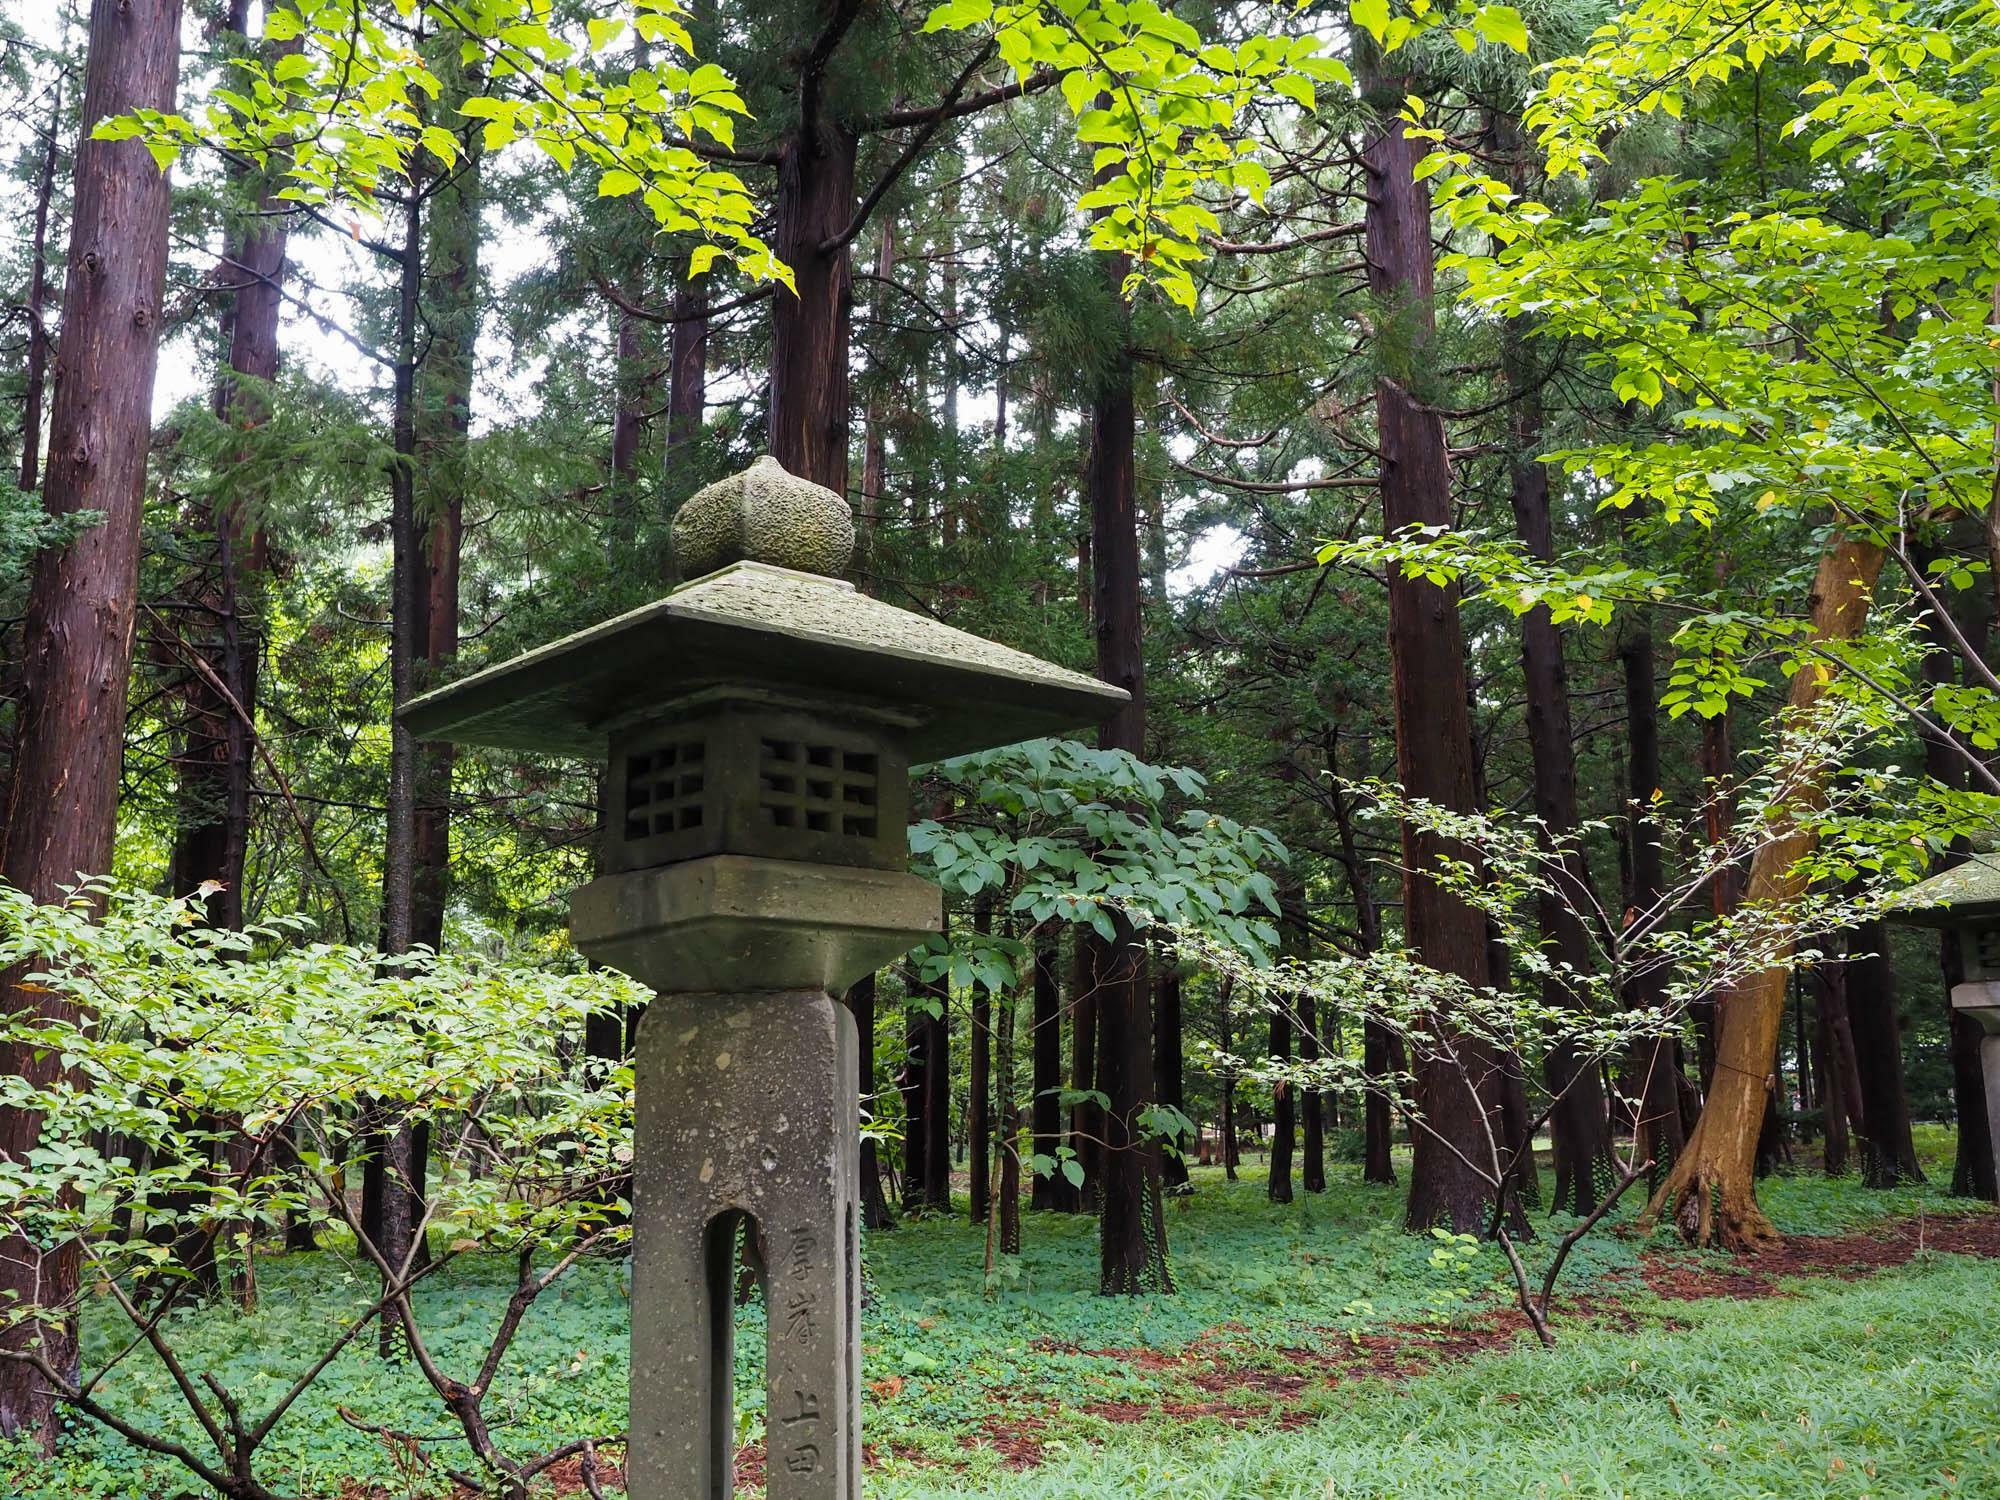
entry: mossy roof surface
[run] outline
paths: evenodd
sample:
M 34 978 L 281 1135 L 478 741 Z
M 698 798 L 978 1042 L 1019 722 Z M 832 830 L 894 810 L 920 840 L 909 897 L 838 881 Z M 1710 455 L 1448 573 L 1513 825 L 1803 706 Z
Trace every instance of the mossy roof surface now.
M 1970 919 L 2000 915 L 2000 853 L 1973 853 L 1963 862 L 1898 893 L 1889 903 L 1888 914 L 1894 919 L 1927 925 L 1950 925 Z
M 746 561 L 683 585 L 657 601 L 417 698 L 403 709 L 402 719 L 418 737 L 592 759 L 603 758 L 611 727 L 647 718 L 650 710 L 707 690 L 733 688 L 909 714 L 914 723 L 904 736 L 913 759 L 934 759 L 1094 725 L 1128 697 L 1122 689 L 868 596 L 844 581 Z

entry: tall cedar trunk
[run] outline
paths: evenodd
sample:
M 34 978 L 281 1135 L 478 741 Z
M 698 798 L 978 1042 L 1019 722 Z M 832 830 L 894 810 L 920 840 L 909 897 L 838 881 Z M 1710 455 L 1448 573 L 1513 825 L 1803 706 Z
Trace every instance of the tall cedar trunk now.
M 1306 1192 L 1318 1193 L 1326 1190 L 1324 1126 L 1325 1122 L 1324 1099 L 1321 1090 L 1308 1088 L 1302 1090 L 1299 1098 L 1301 1131 L 1301 1185 Z M 1322 1052 L 1318 1030 L 1320 1021 L 1314 997 L 1309 993 L 1301 994 L 1299 1005 L 1299 1054 L 1301 1062 L 1310 1063 L 1318 1060 Z
M 928 1137 L 925 1121 L 929 1036 L 923 1016 L 914 1005 L 905 1010 L 903 1064 L 898 1081 L 904 1115 L 901 1149 L 901 1207 L 906 1212 L 921 1206 L 925 1167 L 924 1158 Z
M 1401 1039 L 1379 1018 L 1363 1016 L 1363 1074 L 1366 1091 L 1363 1109 L 1363 1181 L 1390 1185 L 1396 1181 L 1393 1162 L 1394 1099 L 1401 1093 L 1391 1078 L 1406 1066 Z M 1381 943 L 1381 915 L 1374 893 L 1371 865 L 1360 851 L 1353 800 L 1339 785 L 1339 736 L 1338 727 L 1328 741 L 1328 770 L 1340 861 L 1347 879 L 1354 908 L 1357 947 L 1364 955 L 1378 951 Z
M 992 1109 L 993 1078 L 992 1057 L 993 1010 L 991 993 L 983 985 L 975 983 L 971 997 L 967 1114 L 969 1211 L 972 1224 L 986 1223 L 991 1197 L 990 1157 L 994 1116 Z M 974 915 L 975 929 L 983 935 L 991 931 L 991 900 L 983 899 L 976 903 Z
M 1021 1219 L 1022 1199 L 1019 1103 L 1015 1085 L 1017 1025 L 1021 998 L 1017 989 L 1011 988 L 1001 995 L 996 1070 L 996 1124 L 995 1147 L 997 1167 L 994 1197 L 998 1213 L 997 1238 L 999 1253 L 1018 1256 L 1022 1246 Z
M 1032 1028 L 1032 1155 L 1053 1163 L 1062 1144 L 1062 1015 L 1059 970 L 1059 943 L 1053 928 L 1040 929 L 1035 938 Z M 1031 1190 L 1031 1208 L 1074 1212 L 1077 1205 L 1075 1188 L 1059 1170 L 1035 1174 Z
M 422 182 L 414 173 L 405 210 L 404 240 L 400 250 L 393 391 L 390 530 L 392 561 L 391 637 L 390 641 L 391 733 L 384 842 L 381 947 L 387 955 L 408 952 L 415 939 L 416 839 L 419 747 L 401 719 L 399 710 L 413 695 L 427 632 L 429 577 L 422 553 L 416 509 L 416 370 L 422 275 Z M 363 1225 L 386 1264 L 398 1269 L 413 1262 L 416 1223 L 412 1215 L 417 1142 L 410 1127 L 400 1125 L 370 1139 L 364 1184 Z M 395 1355 L 397 1320 L 384 1313 L 378 1343 L 384 1357 Z
M 645 436 L 648 377 L 645 343 L 639 319 L 619 308 L 613 312 L 615 397 L 610 456 L 608 545 L 613 566 L 629 556 L 637 541 L 640 487 L 640 459 Z M 637 301 L 642 291 L 635 281 L 628 281 L 624 292 L 628 300 Z
M 769 433 L 769 450 L 787 470 L 845 495 L 847 486 L 850 384 L 848 366 L 852 295 L 848 248 L 825 254 L 820 247 L 843 234 L 855 209 L 856 137 L 846 129 L 818 119 L 807 119 L 787 136 L 779 154 L 774 250 L 793 270 L 798 294 L 777 296 L 773 303 Z
M 1948 930 L 1938 935 L 1938 958 L 1952 1076 L 1957 1143 L 1950 1189 L 1953 1195 L 2000 1201 L 2000 1181 L 1996 1176 L 1980 1055 L 1981 1031 L 1974 1019 L 1951 1008 L 1950 991 L 1964 979 L 1963 960 L 1956 935 Z M 1970 684 L 1974 667 L 1958 660 L 1943 624 L 1927 614 L 1924 619 L 1925 657 L 1923 675 L 1930 690 L 1953 684 L 1955 662 Z M 1937 734 L 1924 736 L 1925 772 L 1942 786 L 1963 790 L 1968 776 L 1958 748 Z M 1956 847 L 1932 856 L 1932 875 L 1963 862 L 1967 850 Z M 1913 540 L 1917 564 L 1927 570 L 1939 552 L 1920 537 Z M 1970 640 L 1983 644 L 1989 621 L 1959 621 Z
M 847 1005 L 855 1021 L 858 1037 L 858 1093 L 871 1119 L 877 1115 L 875 1057 L 878 977 L 872 972 L 855 983 L 845 995 Z M 895 1222 L 883 1188 L 878 1141 L 864 1135 L 859 1150 L 860 1199 L 864 1226 L 872 1231 L 892 1228 Z
M 1827 1176 L 1840 1176 L 1847 1170 L 1852 1134 L 1866 1129 L 1847 1002 L 1849 970 L 1840 960 L 1837 945 L 1831 940 L 1825 945 L 1828 958 L 1811 969 L 1816 1006 L 1823 1084 L 1823 1169 Z
M 1716 1076 L 1700 1120 L 1668 1179 L 1660 1185 L 1646 1209 L 1646 1223 L 1667 1212 L 1696 1244 L 1719 1242 L 1732 1249 L 1752 1249 L 1778 1241 L 1777 1232 L 1756 1202 L 1754 1186 L 1756 1147 L 1770 1094 L 1786 992 L 1788 965 L 1775 962 L 1770 969 L 1742 980 L 1720 998 Z M 1852 640 L 1863 628 L 1885 550 L 1875 542 L 1842 536 L 1821 556 L 1812 596 L 1812 638 L 1823 641 Z M 1811 831 L 1794 825 L 1758 849 L 1752 861 L 1744 900 L 1781 908 L 1802 894 L 1794 866 L 1813 846 Z M 1830 679 L 1816 664 L 1798 671 L 1792 678 L 1788 712 L 1803 715 L 1819 702 Z M 1785 779 L 1808 790 L 1822 785 L 1827 767 L 1808 763 Z
M 180 763 L 181 784 L 169 864 L 169 889 L 186 895 L 209 881 L 218 887 L 205 903 L 210 922 L 234 929 L 243 926 L 255 732 L 254 722 L 263 633 L 257 597 L 268 551 L 264 533 L 245 514 L 258 500 L 232 481 L 211 507 L 212 549 L 189 617 L 203 635 L 185 646 L 199 658 L 186 686 L 188 727 Z M 214 412 L 224 425 L 243 432 L 261 425 L 269 416 L 266 390 L 279 372 L 279 330 L 288 224 L 273 184 L 258 194 L 256 213 L 227 235 L 219 275 L 228 345 L 227 367 L 215 384 Z M 227 27 L 242 38 L 248 5 L 239 0 L 228 10 Z M 233 183 L 240 190 L 254 185 L 239 171 Z
M 1084 941 L 1081 927 L 1072 946 L 1071 987 L 1071 1089 L 1078 1101 L 1072 1106 L 1071 1135 L 1082 1180 L 1076 1188 L 1074 1210 L 1095 1212 L 1101 1183 L 1102 1140 L 1104 1135 L 1103 1110 L 1092 1096 L 1098 1087 L 1097 1043 L 1098 1035 L 1098 1000 L 1094 948 Z
M 1575 749 L 1563 639 L 1546 606 L 1538 606 L 1519 622 L 1534 809 L 1546 844 L 1563 840 L 1558 887 L 1538 896 L 1537 918 L 1544 947 L 1555 964 L 1576 973 L 1587 973 L 1593 960 L 1580 912 L 1587 910 L 1588 870 L 1573 843 L 1579 823 Z M 1594 1210 L 1611 1177 L 1611 1139 L 1600 1070 L 1567 1040 L 1549 1050 L 1544 1075 L 1553 1104 L 1550 1121 L 1555 1175 L 1554 1209 L 1586 1216 Z M 1513 399 L 1509 435 L 1513 449 L 1510 496 L 1517 532 L 1529 555 L 1544 562 L 1554 560 L 1547 467 L 1539 461 L 1544 415 L 1530 360 L 1510 323 L 1503 350 Z M 1558 971 L 1544 974 L 1540 998 L 1550 1009 L 1574 1009 L 1579 1002 Z M 1519 129 L 1509 120 L 1505 139 L 1518 145 Z
M 421 319 L 429 340 L 415 384 L 416 504 L 419 524 L 427 522 L 422 622 L 418 642 L 423 657 L 422 686 L 437 686 L 457 655 L 460 630 L 459 588 L 464 507 L 468 485 L 470 410 L 479 319 L 480 156 L 474 141 L 428 199 Z M 419 747 L 415 814 L 412 940 L 437 951 L 441 946 L 448 895 L 450 797 L 454 751 L 448 742 L 428 742 Z M 469 92 L 470 82 L 459 68 L 444 68 L 446 111 Z
M 1235 1094 L 1237 1081 L 1234 1069 L 1230 1068 L 1221 1075 L 1221 1118 L 1219 1147 L 1227 1181 L 1236 1181 L 1239 1162 L 1239 1151 Z M 1219 1050 L 1226 1055 L 1233 1052 L 1232 1018 L 1234 975 L 1224 975 L 1218 997 Z
M 1183 998 L 1183 977 L 1176 961 L 1169 954 L 1157 954 L 1154 971 L 1154 1075 L 1159 1103 L 1185 1114 L 1185 1093 L 1182 1014 Z M 1162 1157 L 1162 1181 L 1166 1189 L 1180 1195 L 1192 1190 L 1186 1154 L 1196 1143 L 1190 1139 L 1179 1142 L 1180 1149 Z
M 1273 1089 L 1273 1130 L 1268 1160 L 1267 1196 L 1273 1203 L 1288 1204 L 1294 1200 L 1292 1169 L 1295 1135 L 1295 1094 L 1291 1081 L 1281 1079 Z M 1281 999 L 1270 1011 L 1268 1042 L 1269 1057 L 1281 1069 L 1292 1061 L 1292 1025 L 1288 999 Z
M 1409 80 L 1387 73 L 1379 56 L 1363 46 L 1362 92 L 1373 109 L 1363 159 L 1370 184 L 1364 222 L 1370 287 L 1396 335 L 1378 342 L 1398 351 L 1399 364 L 1377 375 L 1376 402 L 1384 531 L 1391 535 L 1413 525 L 1451 525 L 1451 465 L 1441 416 L 1405 384 L 1423 365 L 1434 330 L 1432 302 L 1434 266 L 1429 193 L 1413 172 L 1429 144 L 1410 138 L 1400 117 Z M 1400 779 L 1407 794 L 1458 812 L 1476 811 L 1464 646 L 1457 588 L 1410 578 L 1391 568 L 1388 585 L 1390 654 Z M 1491 1160 L 1485 1117 L 1492 1060 L 1462 1039 L 1452 1044 L 1463 1063 L 1456 1066 L 1430 1047 L 1416 1065 L 1414 1154 L 1405 1222 L 1413 1231 L 1443 1226 L 1462 1233 L 1482 1229 L 1493 1188 L 1478 1166 Z M 1426 965 L 1477 986 L 1488 979 L 1485 918 L 1424 875 L 1444 855 L 1468 855 L 1408 825 L 1403 828 L 1404 935 Z
M 61 141 L 62 92 L 60 82 L 51 90 L 51 111 L 45 134 L 31 232 L 29 276 L 25 303 L 28 325 L 18 485 L 22 491 L 33 491 L 40 482 L 40 444 L 47 371 L 53 344 L 47 329 L 47 229 Z
M 0 842 L 0 878 L 38 901 L 52 901 L 81 873 L 111 869 L 127 689 L 130 676 L 151 409 L 167 252 L 169 184 L 140 142 L 93 140 L 98 122 L 137 109 L 174 110 L 179 68 L 181 0 L 93 0 L 61 332 L 43 506 L 54 517 L 94 510 L 103 518 L 66 546 L 42 551 L 34 562 L 24 627 L 15 763 Z M 81 1262 L 74 1241 L 47 1250 L 11 1237 L 0 1243 L 0 1293 L 47 1310 L 47 1318 L 25 1318 L 0 1335 L 8 1349 L 35 1348 L 59 1374 L 74 1375 L 79 1360 L 73 1316 Z M 57 1422 L 44 1381 L 25 1364 L 0 1360 L 0 1435 L 31 1440 L 52 1452 Z M 26 989 L 17 970 L 0 977 L 0 1003 L 9 1011 L 73 1017 L 68 1001 L 39 987 Z M 41 1122 L 34 1114 L 0 1109 L 0 1152 L 19 1162 L 35 1147 Z M 34 1049 L 9 1049 L 4 1070 L 42 1088 L 59 1076 L 60 1059 Z
M 709 331 L 707 290 L 700 284 L 687 284 L 676 290 L 672 310 L 674 319 L 670 335 L 667 443 L 670 452 L 693 442 L 700 436 L 705 417 L 707 363 Z
M 1662 899 L 1664 876 L 1658 824 L 1654 819 L 1654 793 L 1662 785 L 1654 647 L 1650 630 L 1642 625 L 1627 636 L 1620 648 L 1627 713 L 1629 886 L 1626 903 L 1634 918 Z M 1627 1059 L 1626 1093 L 1637 1102 L 1637 1127 L 1643 1139 L 1642 1149 L 1655 1165 L 1651 1181 L 1660 1182 L 1686 1145 L 1678 1094 L 1678 1076 L 1673 1037 L 1665 1036 L 1635 1042 Z M 1656 964 L 1627 979 L 1623 1000 L 1632 1009 L 1656 1009 L 1664 1003 L 1664 973 Z
M 1868 1187 L 1883 1188 L 1926 1181 L 1915 1151 L 1902 1053 L 1901 1024 L 1887 930 L 1879 919 L 1861 924 L 1854 937 L 1847 987 L 1848 1013 L 1857 1068 L 1863 1128 L 1861 1146 L 1863 1180 Z
M 877 384 L 870 391 L 864 418 L 863 465 L 860 499 L 860 522 L 865 533 L 871 534 L 883 521 L 882 507 L 886 488 L 886 395 L 880 386 L 881 371 L 877 371 Z M 896 254 L 896 222 L 893 216 L 885 216 L 879 225 L 875 265 L 875 288 L 871 305 L 879 322 L 894 273 Z
M 1159 1143 L 1143 1139 L 1139 1116 L 1153 1101 L 1151 1000 L 1145 983 L 1143 954 L 1127 918 L 1115 916 L 1116 937 L 1108 943 L 1092 930 L 1082 933 L 1084 945 L 1098 950 L 1093 964 L 1099 1027 L 1099 1070 L 1106 1099 L 1100 1194 L 1100 1290 L 1109 1295 L 1171 1290 L 1161 1190 Z M 1121 349 L 1113 370 L 1092 400 L 1086 490 L 1092 518 L 1093 606 L 1098 678 L 1127 690 L 1131 699 L 1100 726 L 1099 747 L 1143 755 L 1146 710 L 1140 591 L 1140 556 L 1135 488 L 1136 417 L 1130 356 Z M 1115 290 L 1126 275 L 1123 257 L 1113 257 L 1107 273 Z
M 906 1212 L 915 1209 L 948 1209 L 950 1200 L 950 1061 L 948 1017 L 949 991 L 944 981 L 927 981 L 916 986 L 915 994 L 924 1002 L 908 1011 L 905 1158 L 902 1204 Z M 933 1015 L 924 1005 L 937 1006 L 939 1014 Z

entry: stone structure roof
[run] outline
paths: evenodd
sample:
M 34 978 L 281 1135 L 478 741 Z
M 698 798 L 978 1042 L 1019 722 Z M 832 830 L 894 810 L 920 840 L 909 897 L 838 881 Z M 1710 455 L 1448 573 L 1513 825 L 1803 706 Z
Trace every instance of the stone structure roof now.
M 603 758 L 610 729 L 647 718 L 674 702 L 721 689 L 852 708 L 897 722 L 913 760 L 935 759 L 1095 725 L 1128 697 L 1123 690 L 860 593 L 845 581 L 747 560 L 687 583 L 657 601 L 415 699 L 403 709 L 402 719 L 419 737 L 592 759 Z

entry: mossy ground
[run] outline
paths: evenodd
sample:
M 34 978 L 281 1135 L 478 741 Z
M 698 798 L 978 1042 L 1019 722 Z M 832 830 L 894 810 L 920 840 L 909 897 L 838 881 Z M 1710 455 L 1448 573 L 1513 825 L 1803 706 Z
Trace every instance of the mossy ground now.
M 1398 1232 L 1399 1192 L 1360 1185 L 1356 1168 L 1337 1168 L 1331 1191 L 1276 1208 L 1254 1169 L 1235 1185 L 1200 1173 L 1196 1195 L 1169 1206 L 1178 1295 L 1119 1300 L 1096 1297 L 1094 1226 L 1088 1219 L 1030 1215 L 1025 1254 L 982 1285 L 982 1234 L 959 1219 L 909 1223 L 870 1238 L 865 1367 L 871 1495 L 916 1500 L 980 1493 L 1011 1497 L 1457 1495 L 2000 1495 L 2000 1273 L 1988 1259 L 1918 1248 L 1917 1229 L 1968 1207 L 1929 1188 L 1880 1193 L 1802 1173 L 1763 1184 L 1761 1197 L 1788 1235 L 1870 1234 L 1903 1223 L 1895 1246 L 1843 1240 L 1757 1275 L 1716 1256 L 1642 1245 L 1614 1229 L 1584 1243 L 1558 1295 L 1557 1350 L 1535 1348 L 1508 1310 L 1502 1259 L 1490 1249 L 1434 1262 L 1434 1244 Z M 519 1454 L 624 1425 L 626 1277 L 621 1265 L 594 1263 L 569 1276 L 531 1316 L 489 1405 L 503 1443 Z M 441 1468 L 465 1459 L 444 1442 L 432 1467 L 414 1469 L 335 1415 L 340 1407 L 378 1425 L 442 1437 L 451 1428 L 416 1372 L 356 1352 L 338 1361 L 272 1440 L 273 1487 L 308 1497 L 446 1495 Z M 258 1312 L 206 1309 L 175 1316 L 170 1337 L 192 1369 L 211 1371 L 256 1409 L 367 1299 L 370 1277 L 334 1250 L 266 1262 Z M 0 1460 L 0 1492 L 19 1500 L 155 1500 L 199 1487 L 106 1434 L 78 1425 L 56 1465 Z M 420 1315 L 448 1367 L 468 1375 L 507 1290 L 509 1266 L 474 1256 L 427 1286 Z M 186 1437 L 191 1427 L 163 1370 L 135 1356 L 107 1384 L 119 1408 Z M 745 1308 L 738 1366 L 745 1479 L 760 1470 L 759 1310 Z M 118 1332 L 102 1314 L 86 1330 L 95 1352 Z M 1931 1131 L 1923 1142 L 1934 1161 L 1949 1140 Z

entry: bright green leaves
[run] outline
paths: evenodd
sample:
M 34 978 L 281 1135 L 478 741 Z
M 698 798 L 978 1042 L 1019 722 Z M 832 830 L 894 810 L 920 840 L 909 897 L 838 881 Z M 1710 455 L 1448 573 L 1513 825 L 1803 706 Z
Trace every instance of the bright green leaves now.
M 694 236 L 756 279 L 792 280 L 751 227 L 756 208 L 743 183 L 700 149 L 702 142 L 733 149 L 735 121 L 748 111 L 732 80 L 714 64 L 666 64 L 633 69 L 622 82 L 590 69 L 589 55 L 617 45 L 629 27 L 650 42 L 689 52 L 689 39 L 673 0 L 633 0 L 630 17 L 590 18 L 580 39 L 567 36 L 549 0 L 409 0 L 403 26 L 385 27 L 367 0 L 276 0 L 267 16 L 266 37 L 285 48 L 274 57 L 234 59 L 235 76 L 198 122 L 142 110 L 98 127 L 103 138 L 141 137 L 163 166 L 192 144 L 207 144 L 283 176 L 279 196 L 307 204 L 343 202 L 374 210 L 380 192 L 426 172 L 425 158 L 449 168 L 461 155 L 460 131 L 475 125 L 485 151 L 530 142 L 568 171 L 583 163 L 598 170 L 600 196 L 637 195 L 661 231 Z M 458 104 L 457 118 L 440 118 L 435 50 L 451 47 L 478 90 Z M 411 21 L 437 41 L 421 53 L 405 40 Z
M 1111 941 L 1121 916 L 1139 927 L 1158 923 L 1193 929 L 1260 963 L 1276 948 L 1276 888 L 1269 870 L 1289 857 L 1275 836 L 1211 812 L 1171 807 L 1199 794 L 1206 783 L 1191 769 L 1153 766 L 1122 751 L 1095 750 L 1071 741 L 1039 741 L 942 763 L 936 770 L 958 789 L 977 819 L 919 823 L 909 833 L 913 866 L 956 896 L 992 898 L 1033 924 L 1052 921 L 1088 925 Z M 931 978 L 949 972 L 956 982 L 1007 988 L 1026 949 L 992 936 L 954 931 L 952 943 L 936 942 L 923 962 Z
M 1192 309 L 1198 296 L 1192 270 L 1207 256 L 1202 242 L 1220 229 L 1217 196 L 1239 194 L 1260 204 L 1272 181 L 1247 130 L 1250 115 L 1265 104 L 1314 110 L 1319 84 L 1353 85 L 1346 65 L 1321 55 L 1317 38 L 1258 35 L 1234 46 L 1205 41 L 1195 28 L 1151 0 L 1044 0 L 1040 3 L 992 4 L 989 0 L 947 0 L 930 11 L 926 31 L 986 30 L 1004 62 L 1025 82 L 1040 74 L 1055 74 L 1082 143 L 1093 147 L 1094 185 L 1079 198 L 1078 208 L 1092 215 L 1091 245 L 1129 260 L 1124 291 L 1154 283 L 1174 302 Z
M 1348 15 L 1353 26 L 1366 33 L 1384 53 L 1394 53 L 1416 37 L 1441 26 L 1449 26 L 1455 40 L 1464 52 L 1473 52 L 1481 39 L 1526 54 L 1530 34 L 1518 10 L 1510 5 L 1478 5 L 1475 0 L 1458 0 L 1448 9 L 1438 7 L 1433 0 L 1410 0 L 1404 13 L 1393 13 L 1388 0 L 1352 0 Z

